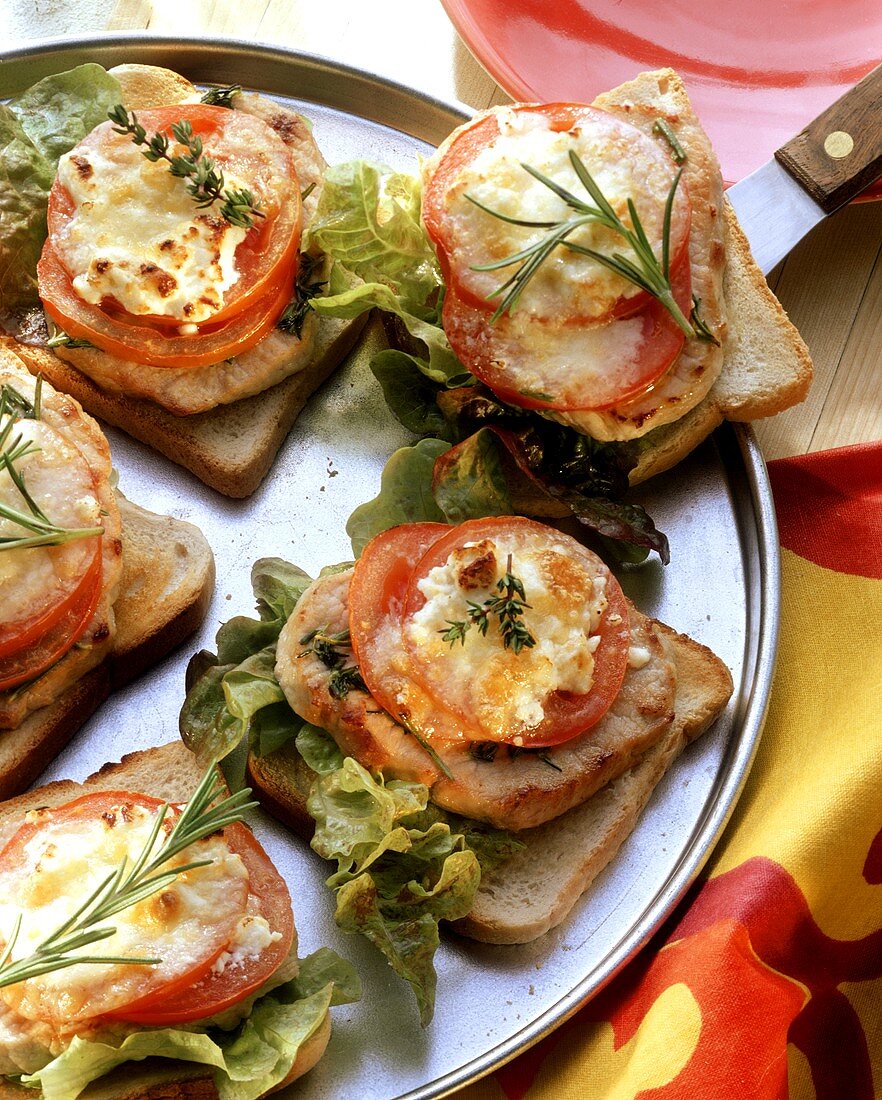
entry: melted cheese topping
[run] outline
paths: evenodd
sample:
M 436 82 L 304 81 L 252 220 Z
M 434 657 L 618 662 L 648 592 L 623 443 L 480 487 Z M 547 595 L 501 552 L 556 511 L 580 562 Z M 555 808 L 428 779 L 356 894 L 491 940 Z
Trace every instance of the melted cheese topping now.
M 422 652 L 428 679 L 451 706 L 471 715 L 497 738 L 518 735 L 542 723 L 546 698 L 556 690 L 586 695 L 593 683 L 594 655 L 600 640 L 596 632 L 607 604 L 604 577 L 591 577 L 579 562 L 555 549 L 500 536 L 453 552 L 445 563 L 432 569 L 417 586 L 427 601 L 404 626 L 406 640 Z M 511 572 L 523 582 L 528 607 L 520 619 L 535 639 L 535 645 L 517 653 L 504 647 L 497 617 L 492 616 L 485 636 L 474 625 L 467 631 L 463 645 L 443 640 L 450 623 L 467 619 L 469 601 L 479 604 L 500 594 L 495 584 L 505 574 L 509 552 L 512 556 Z
M 516 226 L 486 213 L 469 198 L 507 217 L 543 222 L 558 222 L 574 216 L 574 211 L 554 192 L 523 169 L 526 162 L 580 199 L 594 204 L 568 158 L 573 150 L 582 160 L 619 217 L 630 225 L 627 200 L 632 198 L 655 254 L 660 257 L 664 208 L 674 173 L 670 161 L 650 140 L 628 125 L 607 115 L 602 126 L 577 127 L 567 131 L 552 131 L 542 115 L 503 109 L 498 112 L 500 135 L 462 169 L 446 200 L 451 255 L 456 257 L 457 279 L 486 300 L 518 267 L 514 265 L 491 271 L 476 271 L 473 267 L 509 257 L 544 237 L 548 229 Z M 560 247 L 539 268 L 520 299 L 518 308 L 529 315 L 591 318 L 604 315 L 619 298 L 633 297 L 640 289 L 596 261 Z M 573 231 L 568 240 L 606 255 L 618 252 L 633 256 L 621 236 L 593 221 Z M 684 216 L 685 200 L 680 194 L 674 218 Z
M 164 160 L 152 164 L 129 138 L 120 135 L 104 140 L 102 148 L 78 147 L 60 159 L 58 176 L 77 207 L 69 223 L 55 241 L 60 256 L 72 279 L 74 291 L 85 301 L 97 305 L 110 296 L 131 314 L 160 316 L 192 323 L 205 321 L 223 307 L 225 294 L 240 277 L 235 264 L 235 252 L 248 230 L 232 225 L 219 214 L 220 201 L 200 210 L 186 188 L 186 181 L 173 176 Z M 226 189 L 248 188 L 250 183 L 224 171 Z
M 9 439 L 32 444 L 32 451 L 15 463 L 30 496 L 53 524 L 70 528 L 101 526 L 101 511 L 90 469 L 82 453 L 43 420 L 22 419 L 14 424 Z M 52 605 L 80 575 L 84 554 L 90 552 L 84 543 L 72 542 L 61 546 L 14 549 L 0 552 L 0 622 L 7 626 L 29 618 Z M 0 504 L 29 517 L 32 513 L 6 467 L 0 469 Z M 29 532 L 11 519 L 0 516 L 0 537 L 26 537 Z
M 99 966 L 86 964 L 55 971 L 0 990 L 0 996 L 21 1018 L 50 1021 L 61 1029 L 106 1013 L 186 972 L 229 945 L 247 908 L 249 875 L 240 857 L 232 852 L 222 837 L 211 837 L 192 845 L 165 866 L 170 867 L 204 859 L 212 863 L 183 873 L 156 893 L 106 920 L 117 931 L 99 944 L 86 946 L 78 953 L 161 959 L 158 965 L 108 964 Z M 24 845 L 24 860 L 0 872 L 0 938 L 7 943 L 19 911 L 24 917 L 12 958 L 23 958 L 68 919 L 125 859 L 130 867 L 148 842 L 156 811 L 123 801 L 105 814 L 52 819 L 38 810 L 25 819 L 43 824 Z M 162 827 L 165 834 L 172 828 L 168 818 Z

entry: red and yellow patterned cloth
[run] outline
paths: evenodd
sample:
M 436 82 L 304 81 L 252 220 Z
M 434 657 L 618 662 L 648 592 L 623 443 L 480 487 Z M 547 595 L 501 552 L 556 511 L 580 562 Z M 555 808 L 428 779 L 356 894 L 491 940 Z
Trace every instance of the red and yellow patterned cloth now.
M 646 951 L 568 1024 L 490 1078 L 460 1093 L 458 1100 L 800 1100 L 871 1100 L 882 1095 L 882 443 L 781 460 L 770 464 L 782 549 L 782 619 L 778 661 L 768 720 L 750 778 L 729 825 L 698 883 Z

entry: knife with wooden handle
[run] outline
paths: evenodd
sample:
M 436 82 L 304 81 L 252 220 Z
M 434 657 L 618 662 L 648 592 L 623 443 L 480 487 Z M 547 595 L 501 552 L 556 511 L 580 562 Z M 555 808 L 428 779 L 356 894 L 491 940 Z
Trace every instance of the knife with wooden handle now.
M 775 153 L 774 158 L 725 192 L 750 242 L 754 257 L 766 274 L 821 220 L 853 199 L 882 174 L 882 65 L 878 66 Z

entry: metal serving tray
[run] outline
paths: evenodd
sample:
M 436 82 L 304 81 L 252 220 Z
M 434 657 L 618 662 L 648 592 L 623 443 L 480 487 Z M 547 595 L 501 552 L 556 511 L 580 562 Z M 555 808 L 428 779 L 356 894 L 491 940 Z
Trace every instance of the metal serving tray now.
M 779 618 L 778 548 L 773 508 L 764 464 L 750 429 L 726 426 L 670 474 L 657 478 L 638 494 L 671 539 L 672 563 L 666 570 L 654 562 L 623 577 L 625 589 L 641 608 L 715 649 L 732 670 L 737 690 L 726 713 L 711 731 L 688 749 L 661 783 L 629 841 L 561 927 L 525 947 L 491 947 L 447 935 L 436 959 L 439 976 L 436 1017 L 423 1032 L 409 991 L 368 944 L 341 934 L 334 925 L 324 863 L 268 818 L 256 823 L 259 833 L 291 888 L 303 952 L 327 943 L 356 964 L 365 982 L 361 1004 L 336 1010 L 329 1054 L 290 1092 L 307 1100 L 441 1097 L 487 1073 L 552 1030 L 590 998 L 641 948 L 683 894 L 711 853 L 743 786 L 759 739 L 770 687 Z M 311 571 L 352 556 L 343 524 L 355 505 L 376 494 L 382 465 L 393 449 L 411 440 L 387 411 L 362 350 L 307 405 L 263 486 L 247 502 L 225 500 L 184 471 L 118 431 L 108 431 L 121 487 L 130 498 L 151 509 L 191 520 L 205 532 L 217 555 L 217 592 L 201 634 L 147 675 L 111 699 L 47 770 L 42 780 L 83 776 L 125 752 L 175 739 L 186 661 L 195 649 L 211 646 L 219 622 L 253 608 L 248 569 L 262 555 L 281 555 Z M 316 137 L 329 162 L 369 157 L 409 171 L 467 112 L 370 74 L 282 49 L 220 40 L 178 40 L 129 35 L 82 40 L 54 40 L 0 55 L 0 97 L 11 95 L 47 74 L 89 60 L 110 66 L 124 61 L 166 65 L 201 83 L 240 83 L 294 104 L 314 121 Z

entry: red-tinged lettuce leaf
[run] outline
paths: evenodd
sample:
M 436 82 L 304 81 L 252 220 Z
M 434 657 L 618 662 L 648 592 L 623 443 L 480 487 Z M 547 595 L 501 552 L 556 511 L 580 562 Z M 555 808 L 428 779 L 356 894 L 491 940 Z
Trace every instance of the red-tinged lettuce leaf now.
M 657 552 L 664 565 L 671 559 L 667 537 L 657 529 L 651 518 L 642 506 L 603 495 L 590 495 L 577 484 L 571 484 L 544 473 L 541 464 L 537 470 L 530 462 L 529 440 L 525 441 L 517 433 L 495 428 L 490 429 L 508 451 L 523 476 L 550 498 L 566 505 L 583 525 L 614 544 L 621 543 L 625 560 L 635 562 L 643 559 L 629 551 L 634 546 Z
M 479 433 L 492 434 L 509 460 L 502 463 L 511 495 L 515 495 L 514 479 L 520 479 L 526 495 L 564 504 L 581 523 L 607 542 L 608 548 L 624 562 L 641 562 L 650 550 L 656 551 L 665 564 L 669 559 L 669 544 L 642 507 L 623 500 L 629 486 L 629 474 L 638 462 L 640 443 L 603 444 L 529 412 L 505 405 L 481 385 L 446 390 L 438 394 L 438 403 L 452 429 L 465 439 L 450 454 L 462 448 Z

